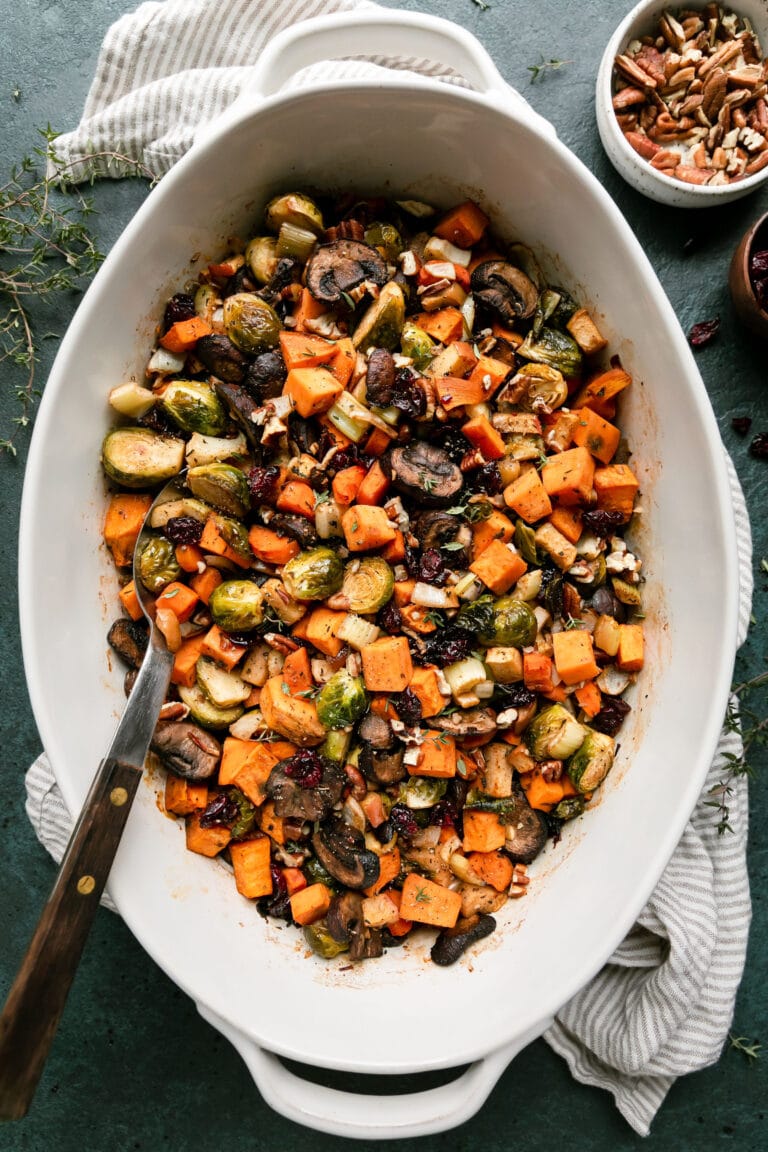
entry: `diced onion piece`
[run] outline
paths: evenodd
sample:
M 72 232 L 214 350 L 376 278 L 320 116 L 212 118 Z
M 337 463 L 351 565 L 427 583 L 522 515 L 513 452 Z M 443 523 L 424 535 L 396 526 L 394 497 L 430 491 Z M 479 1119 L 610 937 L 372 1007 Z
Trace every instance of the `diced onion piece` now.
M 254 739 L 259 735 L 266 734 L 269 730 L 260 709 L 254 709 L 245 713 L 236 721 L 229 726 L 229 734 L 238 739 Z
M 417 218 L 425 218 L 435 214 L 435 208 L 426 203 L 414 200 L 398 200 L 396 202 L 399 207 L 409 214 Z
M 522 575 L 515 584 L 514 594 L 516 599 L 522 600 L 527 602 L 532 601 L 537 597 L 541 589 L 542 577 L 542 573 L 541 569 L 532 569 Z
M 483 588 L 483 584 L 475 574 L 470 572 L 464 574 L 453 587 L 453 593 L 463 600 L 470 601 L 477 599 Z
M 477 886 L 482 886 L 484 882 L 474 871 L 466 857 L 458 853 L 454 852 L 450 857 L 448 862 L 450 870 L 465 883 Z
M 474 689 L 475 694 L 482 700 L 488 699 L 493 695 L 495 684 L 493 680 L 485 680 L 476 685 Z
M 353 613 L 349 613 L 343 621 L 337 631 L 337 637 L 359 651 L 376 640 L 381 630 L 375 625 Z
M 442 588 L 438 588 L 419 580 L 414 586 L 411 596 L 411 603 L 418 606 L 430 608 L 458 608 L 458 599 L 455 593 Z
M 482 662 L 475 657 L 470 657 L 449 665 L 444 670 L 444 674 L 452 693 L 455 698 L 471 691 L 479 684 L 486 681 L 487 677 L 485 668 Z
M 428 240 L 424 250 L 425 257 L 430 260 L 443 260 L 462 267 L 468 267 L 472 258 L 471 250 L 462 249 L 454 245 L 448 240 L 433 235 Z
M 186 460 L 188 466 L 193 467 L 236 458 L 242 458 L 248 456 L 248 446 L 243 433 L 231 438 L 206 436 L 194 431 L 187 443 L 186 450 Z
M 181 372 L 185 366 L 186 355 L 175 354 L 163 348 L 157 348 L 153 354 L 147 366 L 147 371 L 152 373 L 167 374 L 175 374 Z
M 181 646 L 181 639 L 180 624 L 177 616 L 170 608 L 158 608 L 155 615 L 155 624 L 164 637 L 169 652 L 176 653 Z
M 109 403 L 120 414 L 137 419 L 150 410 L 156 402 L 156 395 L 150 390 L 145 388 L 134 382 L 127 382 L 112 389 L 109 394 Z
M 324 540 L 343 536 L 343 530 L 341 524 L 341 511 L 338 505 L 332 498 L 317 504 L 315 508 L 315 526 L 318 536 Z
M 436 280 L 444 279 L 451 281 L 456 279 L 455 269 L 453 263 L 447 261 L 437 260 L 430 260 L 424 266 L 424 271 Z
M 278 237 L 276 253 L 278 257 L 292 257 L 302 262 L 306 262 L 314 249 L 317 238 L 312 232 L 287 222 L 281 225 Z
M 464 334 L 467 339 L 471 337 L 475 321 L 476 307 L 474 297 L 470 294 L 465 299 L 460 308 L 463 319 L 464 327 Z

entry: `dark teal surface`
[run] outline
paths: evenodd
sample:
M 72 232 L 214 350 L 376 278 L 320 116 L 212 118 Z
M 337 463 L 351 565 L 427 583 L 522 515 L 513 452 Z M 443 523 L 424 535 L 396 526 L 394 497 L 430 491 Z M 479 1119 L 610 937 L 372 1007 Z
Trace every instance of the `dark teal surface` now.
M 160 1152 L 246 1152 L 360 1146 L 310 1132 L 282 1119 L 263 1104 L 236 1052 L 200 1019 L 190 1001 L 152 964 L 118 917 L 101 910 L 30 1114 L 25 1121 L 0 1127 L 1 1152 Z M 725 280 L 730 256 L 746 226 L 768 208 L 768 191 L 720 208 L 698 213 L 662 208 L 631 191 L 612 170 L 599 145 L 593 114 L 594 77 L 604 44 L 630 4 L 615 0 L 492 0 L 488 11 L 469 0 L 401 0 L 401 6 L 450 17 L 473 32 L 487 45 L 504 76 L 556 125 L 560 136 L 596 174 L 620 206 L 646 249 L 684 328 L 718 314 L 723 321 L 719 340 L 699 354 L 699 364 L 727 445 L 745 488 L 755 535 L 755 622 L 739 659 L 740 680 L 764 670 L 768 636 L 766 574 L 760 563 L 768 554 L 765 502 L 768 461 L 755 461 L 730 426 L 732 416 L 751 415 L 754 431 L 768 431 L 767 350 L 744 335 L 733 316 Z M 0 1000 L 4 997 L 53 878 L 53 863 L 36 840 L 24 814 L 23 771 L 41 749 L 25 688 L 15 604 L 18 515 L 27 433 L 20 435 L 18 459 L 0 457 L 0 596 L 0 652 L 3 686 L 0 803 Z M 749 861 L 755 913 L 747 965 L 736 1008 L 734 1033 L 763 1041 L 767 1050 L 754 1066 L 728 1047 L 716 1066 L 677 1082 L 653 1127 L 649 1146 L 661 1152 L 762 1148 L 767 1145 L 768 1067 L 766 876 L 766 757 L 755 755 Z M 35 129 L 49 122 L 59 130 L 72 129 L 79 117 L 103 35 L 111 22 L 131 7 L 129 0 L 0 1 L 0 184 L 10 166 L 36 143 Z M 380 1148 L 543 1152 L 557 1145 L 585 1152 L 621 1152 L 641 1146 L 605 1093 L 575 1084 L 563 1062 L 540 1040 L 516 1058 L 478 1117 L 450 1134 Z M 92 227 L 107 250 L 146 194 L 138 183 L 104 183 L 92 190 L 98 214 Z M 77 302 L 75 298 L 35 310 L 38 331 L 62 334 Z M 382 1002 L 382 1027 L 402 1029 L 404 1045 L 417 1043 L 407 1019 L 397 1019 L 396 1004 Z M 543 56 L 571 61 L 533 86 L 527 68 Z M 0 417 L 4 427 L 16 413 L 9 374 L 0 371 Z M 58 342 L 44 342 L 38 379 L 44 381 Z M 317 1074 L 322 1080 L 354 1087 L 356 1078 Z M 695 249 L 686 257 L 682 247 L 692 237 Z M 446 1029 L 451 1027 L 451 1005 L 446 1003 Z

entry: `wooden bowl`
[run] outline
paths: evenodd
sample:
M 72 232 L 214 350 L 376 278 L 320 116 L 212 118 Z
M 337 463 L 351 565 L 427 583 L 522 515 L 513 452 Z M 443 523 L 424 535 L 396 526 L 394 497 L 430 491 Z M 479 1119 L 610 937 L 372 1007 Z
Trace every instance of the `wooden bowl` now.
M 756 221 L 744 235 L 732 258 L 729 276 L 729 285 L 735 310 L 742 323 L 756 336 L 768 339 L 768 312 L 760 306 L 753 287 L 749 269 L 750 257 L 758 242 L 761 247 L 768 248 L 768 212 Z

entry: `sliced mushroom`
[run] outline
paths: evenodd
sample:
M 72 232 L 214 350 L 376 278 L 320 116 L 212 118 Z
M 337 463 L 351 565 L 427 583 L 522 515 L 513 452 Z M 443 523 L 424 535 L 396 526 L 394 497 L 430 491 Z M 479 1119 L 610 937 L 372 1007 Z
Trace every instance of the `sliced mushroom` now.
M 255 423 L 253 418 L 258 406 L 244 386 L 217 379 L 215 383 L 215 389 L 220 399 L 224 404 L 232 420 L 242 429 L 250 446 L 257 454 L 257 460 L 261 459 L 262 451 L 261 447 L 262 435 L 262 428 Z
M 274 271 L 267 284 L 256 293 L 273 306 L 279 300 L 283 291 L 300 276 L 302 265 L 292 257 L 281 257 L 276 264 Z
M 327 872 L 346 887 L 357 890 L 374 885 L 379 878 L 380 868 L 379 856 L 366 848 L 363 834 L 338 818 L 320 829 L 312 836 L 312 845 L 318 859 Z
M 382 348 L 374 348 L 369 355 L 366 377 L 366 397 L 369 403 L 385 408 L 391 404 L 395 385 L 395 363 L 391 352 Z
M 190 721 L 160 721 L 153 732 L 150 748 L 158 755 L 165 767 L 181 777 L 195 781 L 210 779 L 217 772 L 222 750 L 220 743 L 210 732 Z
M 505 261 L 491 260 L 479 264 L 474 270 L 471 277 L 471 287 L 476 300 L 498 314 L 504 324 L 511 326 L 519 319 L 525 319 L 531 317 L 535 311 L 539 293 L 535 285 L 520 269 Z
M 358 730 L 359 738 L 377 751 L 390 750 L 394 747 L 395 741 L 394 733 L 390 724 L 385 718 L 373 712 L 368 712 L 361 721 Z
M 406 778 L 407 772 L 403 763 L 404 749 L 402 744 L 398 744 L 396 748 L 379 750 L 365 742 L 361 747 L 358 762 L 359 767 L 365 777 L 372 782 L 386 787 L 398 783 Z
M 246 358 L 227 336 L 222 334 L 212 334 L 201 338 L 195 346 L 195 355 L 209 372 L 216 377 L 230 383 L 240 383 L 245 375 L 248 364 Z
M 470 884 L 462 884 L 459 890 L 461 897 L 461 917 L 466 918 L 487 915 L 499 910 L 507 901 L 507 892 L 499 892 L 489 886 L 478 886 Z
M 281 394 L 287 375 L 287 370 L 282 356 L 279 351 L 273 350 L 259 354 L 249 366 L 244 381 L 244 386 L 250 396 L 260 404 Z
M 306 282 L 310 292 L 315 299 L 333 309 L 348 306 L 345 297 L 366 280 L 380 287 L 387 283 L 388 276 L 386 263 L 375 249 L 366 244 L 352 240 L 340 240 L 317 248 L 307 267 Z
M 109 644 L 113 649 L 130 668 L 137 669 L 142 665 L 148 642 L 148 633 L 143 622 L 136 622 L 127 618 L 119 618 L 110 628 L 107 637 Z
M 325 918 L 327 928 L 334 940 L 339 943 L 349 945 L 354 937 L 364 926 L 362 896 L 352 891 L 347 891 L 334 897 L 331 903 Z
M 305 517 L 300 515 L 278 513 L 269 519 L 269 529 L 297 541 L 303 549 L 312 548 L 320 542 L 315 530 L 314 523 Z
M 441 966 L 448 966 L 456 962 L 472 944 L 490 935 L 497 927 L 496 921 L 492 916 L 482 914 L 459 919 L 454 927 L 441 931 L 430 953 L 432 961 Z
M 364 926 L 364 930 L 356 935 L 352 940 L 348 955 L 350 960 L 354 961 L 377 958 L 383 954 L 383 942 L 381 930 Z
M 518 784 L 514 784 L 511 798 L 515 805 L 511 815 L 505 818 L 506 838 L 504 848 L 514 863 L 529 864 L 536 858 L 545 845 L 547 838 L 547 826 L 543 814 L 530 806 L 524 792 Z
M 448 544 L 461 544 L 463 549 L 469 548 L 472 542 L 472 532 L 468 525 L 457 516 L 436 510 L 421 513 L 411 525 L 411 529 L 423 551 L 434 549 L 438 550 Z M 455 564 L 458 559 L 456 549 L 452 549 L 451 561 Z
M 475 707 L 455 712 L 448 715 L 431 717 L 428 722 L 430 727 L 439 729 L 458 739 L 469 737 L 493 735 L 497 731 L 496 714 L 492 709 Z
M 425 507 L 440 507 L 452 503 L 463 484 L 463 477 L 459 467 L 453 463 L 444 449 L 417 439 L 404 447 L 397 447 L 382 459 L 389 468 L 394 486 L 403 493 L 417 500 Z
M 336 764 L 331 762 L 325 763 L 320 784 L 311 788 L 302 787 L 300 781 L 286 775 L 285 769 L 286 761 L 281 761 L 272 768 L 265 786 L 266 793 L 274 802 L 276 815 L 281 818 L 315 821 L 323 820 L 339 800 L 346 778 Z

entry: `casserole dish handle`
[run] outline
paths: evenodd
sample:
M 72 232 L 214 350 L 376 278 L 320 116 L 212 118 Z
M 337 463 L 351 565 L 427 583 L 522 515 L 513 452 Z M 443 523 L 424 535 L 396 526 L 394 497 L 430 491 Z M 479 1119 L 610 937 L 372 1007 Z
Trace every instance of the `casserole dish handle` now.
M 549 1019 L 509 1044 L 474 1062 L 457 1078 L 440 1087 L 402 1095 L 359 1094 L 326 1087 L 303 1079 L 287 1069 L 277 1056 L 264 1049 L 199 1003 L 198 1010 L 202 1017 L 230 1041 L 243 1058 L 263 1098 L 270 1107 L 286 1118 L 316 1130 L 343 1137 L 363 1140 L 412 1138 L 452 1129 L 469 1119 L 480 1109 L 510 1062 L 520 1051 L 550 1026 Z
M 374 7 L 312 18 L 292 25 L 277 34 L 264 48 L 240 94 L 222 115 L 198 131 L 194 142 L 199 143 L 218 133 L 224 124 L 237 121 L 279 90 L 296 72 L 321 61 L 355 57 L 415 57 L 447 65 L 468 81 L 477 92 L 504 105 L 512 112 L 551 137 L 557 137 L 553 125 L 534 110 L 521 94 L 506 83 L 486 50 L 474 36 L 453 22 L 423 13 Z

